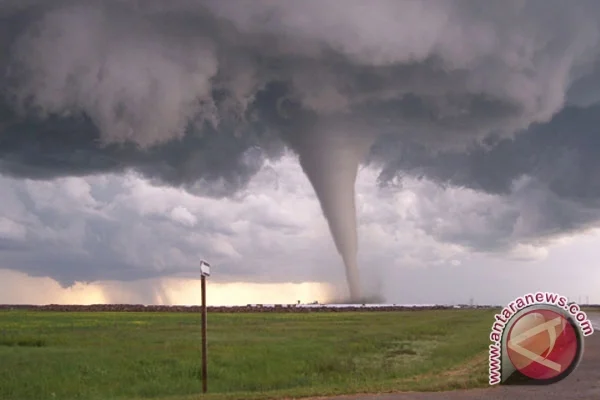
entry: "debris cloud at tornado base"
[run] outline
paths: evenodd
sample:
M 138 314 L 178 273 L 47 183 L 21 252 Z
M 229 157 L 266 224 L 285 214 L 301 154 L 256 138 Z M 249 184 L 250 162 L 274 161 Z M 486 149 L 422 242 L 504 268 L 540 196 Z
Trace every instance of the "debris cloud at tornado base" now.
M 581 178 L 600 170 L 592 127 L 600 97 L 600 5 L 593 1 L 507 1 L 475 8 L 470 1 L 446 0 L 422 2 L 372 1 L 366 9 L 363 1 L 326 1 L 278 2 L 254 0 L 250 8 L 244 1 L 179 0 L 163 1 L 108 0 L 103 2 L 22 0 L 0 0 L 0 173 L 18 177 L 38 179 L 135 170 L 161 184 L 185 187 L 188 191 L 214 196 L 229 196 L 243 188 L 268 158 L 277 160 L 288 147 L 295 151 L 318 197 L 336 246 L 345 264 L 352 299 L 362 296 L 356 259 L 358 249 L 354 185 L 359 164 L 367 161 L 382 171 L 381 182 L 406 174 L 425 176 L 438 181 L 500 194 L 511 190 L 512 181 L 526 174 L 544 189 L 589 211 L 600 197 L 600 186 Z M 530 227 L 533 233 L 577 228 L 590 221 L 571 207 L 568 213 L 557 213 L 548 208 L 548 221 L 561 214 L 556 226 Z M 574 120 L 578 130 L 568 129 Z

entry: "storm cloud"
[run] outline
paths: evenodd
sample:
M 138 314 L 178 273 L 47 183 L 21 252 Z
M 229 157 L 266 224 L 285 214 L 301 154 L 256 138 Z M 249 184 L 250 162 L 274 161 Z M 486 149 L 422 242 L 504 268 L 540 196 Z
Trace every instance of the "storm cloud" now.
M 281 154 L 276 138 L 305 133 L 322 121 L 362 131 L 392 135 L 402 141 L 415 141 L 433 149 L 462 148 L 489 135 L 510 137 L 536 123 L 548 123 L 564 106 L 570 88 L 594 75 L 600 41 L 597 18 L 600 9 L 595 2 L 509 1 L 484 7 L 472 1 L 395 2 L 378 0 L 366 7 L 363 2 L 308 1 L 297 4 L 256 0 L 250 8 L 242 2 L 195 1 L 143 2 L 111 0 L 93 3 L 78 1 L 2 2 L 3 40 L 0 49 L 3 73 L 2 146 L 7 170 L 26 175 L 35 175 L 36 158 L 41 175 L 86 173 L 136 165 L 173 183 L 221 177 L 232 183 L 237 172 L 241 182 L 254 169 L 242 160 L 255 145 L 271 157 Z M 572 96 L 589 101 L 592 85 L 587 85 Z M 185 153 L 175 161 L 168 158 L 169 153 Z
M 356 254 L 355 234 L 339 239 L 351 229 L 338 222 L 353 214 L 354 203 L 342 206 L 325 191 L 339 178 L 310 170 L 324 160 L 310 158 L 321 151 L 354 149 L 353 164 L 345 167 L 344 199 L 354 199 L 353 185 L 359 162 L 378 169 L 380 185 L 390 187 L 408 177 L 420 177 L 451 187 L 463 187 L 514 201 L 509 215 L 490 209 L 481 216 L 498 229 L 476 237 L 429 226 L 429 232 L 440 239 L 482 250 L 508 248 L 523 240 L 534 241 L 595 226 L 599 219 L 600 174 L 598 125 L 600 102 L 600 6 L 596 1 L 514 0 L 484 4 L 469 0 L 395 1 L 256 1 L 145 0 L 67 1 L 1 1 L 0 6 L 0 172 L 14 178 L 41 179 L 134 171 L 159 184 L 184 188 L 193 193 L 217 197 L 237 195 L 269 160 L 279 160 L 288 148 L 300 154 L 300 161 L 318 195 L 340 254 Z M 16 246 L 8 237 L 0 245 L 3 249 Z

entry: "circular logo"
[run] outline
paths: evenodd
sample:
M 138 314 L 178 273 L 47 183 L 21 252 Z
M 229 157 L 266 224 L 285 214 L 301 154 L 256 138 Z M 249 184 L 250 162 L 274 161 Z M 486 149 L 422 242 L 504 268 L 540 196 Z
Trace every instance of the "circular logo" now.
M 519 372 L 528 377 L 535 380 L 552 381 L 558 381 L 569 375 L 577 365 L 581 356 L 582 342 L 578 328 L 573 321 L 557 310 L 547 309 L 537 309 L 523 313 L 515 322 L 508 333 L 507 340 L 507 350 L 510 361 Z

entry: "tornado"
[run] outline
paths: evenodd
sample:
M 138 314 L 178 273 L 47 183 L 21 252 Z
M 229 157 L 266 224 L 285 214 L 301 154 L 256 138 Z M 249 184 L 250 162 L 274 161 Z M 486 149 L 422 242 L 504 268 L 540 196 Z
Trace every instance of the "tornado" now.
M 358 244 L 355 185 L 359 167 L 361 163 L 365 158 L 374 139 L 369 135 L 352 133 L 340 131 L 321 128 L 305 132 L 301 135 L 296 135 L 291 141 L 292 147 L 298 155 L 300 164 L 316 193 L 323 213 L 326 219 L 337 250 L 344 263 L 350 299 L 354 301 L 359 301 L 363 298 L 357 260 Z

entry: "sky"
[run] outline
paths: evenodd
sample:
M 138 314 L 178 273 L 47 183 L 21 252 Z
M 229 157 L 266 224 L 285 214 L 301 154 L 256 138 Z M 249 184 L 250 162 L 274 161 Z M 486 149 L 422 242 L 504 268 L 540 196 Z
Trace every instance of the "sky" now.
M 254 0 L 250 8 L 241 1 L 175 0 L 171 2 L 115 0 L 94 3 L 72 0 L 0 1 L 0 303 L 79 303 L 199 304 L 199 259 L 207 259 L 213 267 L 208 296 L 209 304 L 288 303 L 345 299 L 355 270 L 364 294 L 389 303 L 502 304 L 530 291 L 551 290 L 581 302 L 600 303 L 600 270 L 595 263 L 600 249 L 600 112 L 600 4 L 594 1 L 512 0 L 485 5 L 469 0 L 417 1 L 321 1 L 287 2 Z

